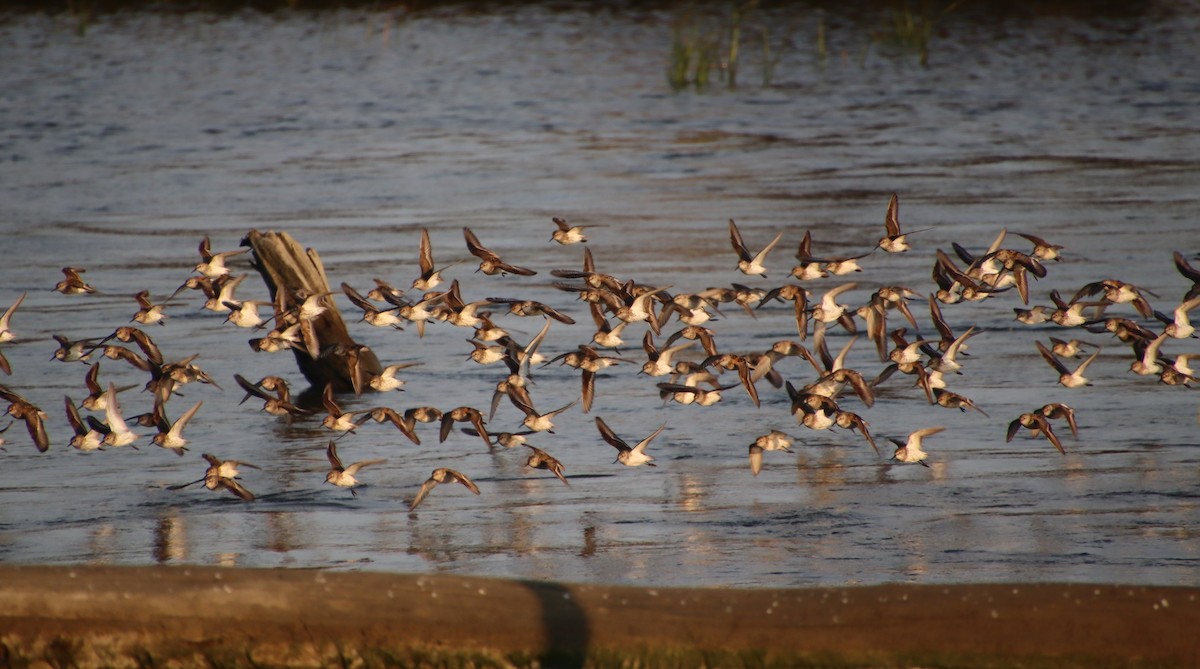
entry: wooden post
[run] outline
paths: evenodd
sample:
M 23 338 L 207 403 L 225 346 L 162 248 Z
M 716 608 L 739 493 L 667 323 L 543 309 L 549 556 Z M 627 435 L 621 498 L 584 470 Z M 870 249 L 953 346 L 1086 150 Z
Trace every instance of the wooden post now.
M 373 351 L 356 343 L 350 336 L 336 304 L 331 298 L 332 293 L 320 257 L 314 249 L 304 249 L 286 232 L 250 230 L 241 245 L 251 247 L 254 257 L 253 265 L 261 274 L 270 291 L 275 306 L 277 327 L 283 328 L 307 297 L 317 295 L 325 311 L 301 326 L 305 344 L 291 347 L 299 369 L 314 388 L 321 389 L 331 383 L 335 392 L 352 392 L 367 386 L 364 380 L 382 371 L 382 366 Z

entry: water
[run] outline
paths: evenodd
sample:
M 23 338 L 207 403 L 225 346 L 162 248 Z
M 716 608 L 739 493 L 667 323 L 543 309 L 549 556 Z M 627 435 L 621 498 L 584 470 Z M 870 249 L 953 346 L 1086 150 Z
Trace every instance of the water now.
M 892 191 L 917 248 L 901 256 L 869 255 L 844 301 L 857 307 L 880 285 L 903 284 L 928 294 L 934 250 L 958 242 L 979 253 L 1001 229 L 1034 233 L 1066 246 L 1065 259 L 1033 286 L 1033 304 L 1111 276 L 1154 291 L 1153 306 L 1169 313 L 1188 286 L 1170 256 L 1200 252 L 1196 59 L 1196 14 L 1153 7 L 1135 18 L 948 19 L 923 70 L 912 55 L 875 46 L 860 60 L 871 25 L 828 14 L 829 59 L 815 53 L 816 13 L 797 7 L 762 16 L 779 56 L 773 87 L 762 87 L 750 55 L 738 90 L 672 94 L 664 78 L 673 14 L 525 8 L 470 14 L 119 15 L 98 20 L 81 38 L 68 18 L 9 17 L 0 28 L 0 225 L 4 234 L 0 307 L 30 294 L 12 321 L 20 339 L 3 346 L 14 373 L 0 380 L 48 411 L 52 450 L 39 455 L 16 424 L 0 457 L 0 560 L 10 563 L 215 564 L 442 572 L 609 583 L 763 586 L 896 582 L 1069 581 L 1193 584 L 1200 564 L 1198 406 L 1193 392 L 1129 373 L 1130 350 L 1110 336 L 1014 322 L 1015 293 L 943 309 L 953 328 L 982 330 L 953 389 L 975 400 L 990 416 L 928 406 L 907 377 L 893 376 L 870 409 L 848 395 L 841 405 L 866 417 L 885 452 L 881 459 L 854 433 L 797 427 L 784 392 L 760 382 L 761 409 L 736 387 L 712 408 L 661 404 L 654 383 L 626 363 L 599 376 L 594 410 L 563 413 L 554 434 L 531 439 L 565 463 L 571 486 L 524 468 L 525 450 L 486 452 L 476 438 L 456 433 L 441 445 L 432 426 L 420 426 L 421 447 L 374 423 L 338 442 L 346 461 L 386 457 L 389 463 L 362 470 L 358 496 L 324 485 L 326 433 L 314 419 L 289 425 L 242 404 L 232 377 L 277 374 L 304 387 L 290 354 L 253 354 L 239 331 L 187 293 L 170 306 L 167 326 L 147 328 L 170 360 L 192 355 L 225 389 L 191 385 L 169 406 L 172 417 L 202 399 L 185 458 L 152 446 L 86 454 L 69 449 L 61 396 L 82 400 L 85 364 L 52 362 L 53 334 L 99 338 L 132 317 L 139 289 L 162 299 L 191 274 L 201 236 L 232 250 L 249 229 L 283 229 L 320 252 L 332 281 L 368 290 L 377 276 L 406 287 L 415 274 L 419 229 L 429 228 L 437 262 L 465 261 L 449 270 L 468 299 L 519 296 L 548 302 L 580 323 L 552 325 L 542 352 L 555 356 L 587 341 L 593 329 L 583 304 L 551 287 L 549 269 L 580 267 L 581 249 L 548 244 L 552 215 L 586 225 L 600 271 L 683 292 L 740 282 L 768 288 L 784 281 L 803 230 L 811 230 L 817 254 L 858 254 L 873 247 Z M 466 362 L 469 331 L 433 324 L 425 338 L 353 324 L 352 333 L 388 363 L 414 361 L 404 393 L 343 399 L 347 408 L 486 405 L 503 369 Z M 756 351 L 796 334 L 789 307 L 764 307 L 754 320 L 732 304 L 713 325 L 721 350 Z M 1076 407 L 1082 431 L 1061 456 L 1045 440 L 1003 439 L 1010 419 L 1053 400 Z M 1055 335 L 1104 345 L 1085 389 L 1064 390 L 1033 347 Z M 166 490 L 203 474 L 205 451 L 258 464 L 242 478 L 259 499 L 250 504 L 202 489 Z M 740 276 L 725 228 L 732 217 L 752 248 L 785 231 L 765 280 Z M 650 449 L 658 468 L 625 469 L 594 428 L 597 415 L 632 442 L 667 424 Z M 533 278 L 476 275 L 461 237 L 465 225 L 509 261 L 539 270 Z M 578 372 L 554 365 L 535 374 L 534 401 L 546 411 L 578 396 Z M 890 437 L 935 424 L 948 429 L 926 441 L 931 468 L 888 463 Z M 483 490 L 477 498 L 459 486 L 437 488 L 414 515 L 405 510 L 421 482 L 439 465 L 467 472 Z M 761 476 L 750 476 L 746 444 L 772 428 L 797 436 L 796 454 L 770 453 Z M 100 295 L 67 297 L 49 291 L 66 265 L 85 267 Z M 851 349 L 848 364 L 871 377 L 883 368 L 864 339 Z M 101 380 L 141 386 L 143 374 L 106 359 Z M 788 358 L 779 369 L 799 386 L 814 377 L 808 364 Z M 523 341 L 540 329 L 541 319 L 500 318 Z M 150 396 L 131 389 L 122 395 L 127 415 L 150 410 Z M 522 415 L 503 401 L 492 428 L 515 430 Z M 237 296 L 263 300 L 267 291 L 253 272 Z M 1164 354 L 1200 353 L 1196 342 L 1171 340 Z M 922 329 L 929 332 L 927 308 L 915 302 Z M 809 283 L 817 296 L 840 280 Z

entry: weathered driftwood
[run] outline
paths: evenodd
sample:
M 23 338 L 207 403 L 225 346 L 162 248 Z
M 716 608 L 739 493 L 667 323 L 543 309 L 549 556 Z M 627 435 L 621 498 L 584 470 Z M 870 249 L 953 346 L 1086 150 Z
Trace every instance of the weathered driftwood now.
M 368 387 L 364 379 L 383 370 L 373 351 L 359 345 L 351 338 L 335 302 L 330 298 L 332 294 L 320 257 L 314 249 L 303 249 L 287 232 L 250 230 L 242 244 L 251 247 L 254 257 L 253 264 L 262 276 L 270 291 L 275 306 L 277 327 L 283 328 L 291 314 L 296 314 L 308 296 L 321 296 L 319 304 L 326 309 L 314 318 L 301 323 L 302 344 L 291 347 L 300 371 L 315 388 L 320 389 L 331 383 L 336 392 L 348 392 Z

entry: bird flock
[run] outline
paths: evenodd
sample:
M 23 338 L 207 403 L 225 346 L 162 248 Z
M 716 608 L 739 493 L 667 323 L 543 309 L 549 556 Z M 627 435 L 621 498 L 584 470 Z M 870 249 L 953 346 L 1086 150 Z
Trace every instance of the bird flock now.
M 378 457 L 344 464 L 339 453 L 367 423 L 389 424 L 414 445 L 422 445 L 422 424 L 436 424 L 439 444 L 458 431 L 481 441 L 488 450 L 524 449 L 526 468 L 545 471 L 570 486 L 563 461 L 529 442 L 531 435 L 555 434 L 555 417 L 572 410 L 594 415 L 597 453 L 604 442 L 615 450 L 615 465 L 656 467 L 648 446 L 669 428 L 666 420 L 641 438 L 622 438 L 600 415 L 596 379 L 628 371 L 626 383 L 653 383 L 665 405 L 709 407 L 743 392 L 756 409 L 763 409 L 762 393 L 785 392 L 796 425 L 812 430 L 851 430 L 883 458 L 867 416 L 882 384 L 898 385 L 903 400 L 939 408 L 990 414 L 948 385 L 971 370 L 970 340 L 984 331 L 975 324 L 955 324 L 945 316 L 958 303 L 1017 298 L 1022 306 L 1011 308 L 1017 324 L 1057 326 L 1063 334 L 1034 345 L 1064 389 L 1076 392 L 1090 384 L 1085 374 L 1102 347 L 1073 335 L 1083 332 L 1111 337 L 1130 352 L 1129 372 L 1168 386 L 1190 387 L 1197 380 L 1187 361 L 1196 354 L 1163 352 L 1167 342 L 1197 337 L 1188 314 L 1200 304 L 1200 274 L 1178 250 L 1172 260 L 1186 288 L 1177 302 L 1111 276 L 1087 283 L 1065 298 L 1056 288 L 1047 292 L 1052 304 L 1029 306 L 1035 288 L 1067 250 L 1036 235 L 1000 230 L 988 248 L 974 251 L 956 243 L 932 253 L 930 286 L 872 285 L 840 277 L 869 276 L 859 262 L 877 252 L 918 256 L 901 223 L 895 194 L 885 210 L 883 234 L 874 248 L 853 256 L 816 255 L 809 230 L 800 238 L 786 282 L 765 289 L 739 283 L 703 288 L 648 284 L 602 272 L 587 245 L 579 267 L 529 268 L 506 262 L 467 227 L 462 229 L 466 250 L 479 264 L 447 277 L 465 258 L 438 266 L 427 229 L 419 233 L 416 276 L 404 290 L 381 278 L 365 293 L 343 282 L 340 290 L 369 326 L 433 336 L 465 336 L 464 355 L 494 387 L 490 407 L 388 406 L 343 411 L 332 384 L 320 389 L 317 407 L 298 403 L 281 374 L 253 380 L 236 373 L 233 382 L 272 419 L 309 426 L 317 421 L 331 436 L 322 439 L 329 466 L 324 482 L 355 492 L 362 469 L 387 461 Z M 170 419 L 182 387 L 193 382 L 224 390 L 191 356 L 168 362 L 151 335 L 192 291 L 204 296 L 203 309 L 250 333 L 249 348 L 261 355 L 290 350 L 315 359 L 333 355 L 347 360 L 354 392 L 389 397 L 412 380 L 401 374 L 421 361 L 390 364 L 377 373 L 361 363 L 366 345 L 322 342 L 313 320 L 334 306 L 333 294 L 277 291 L 273 299 L 241 300 L 236 294 L 249 274 L 233 272 L 249 249 L 214 252 L 206 236 L 199 245 L 200 262 L 172 294 L 157 302 L 146 289 L 132 296 L 138 307 L 128 322 L 101 336 L 76 340 L 56 333 L 53 360 L 88 364 L 81 401 L 65 395 L 62 410 L 73 432 L 67 445 L 82 452 L 134 447 L 145 441 L 183 457 L 190 444 L 183 431 L 205 404 L 198 400 Z M 8 428 L 22 421 L 38 451 L 49 450 L 51 414 L 27 400 L 16 388 L 37 380 L 20 376 L 4 355 L 3 346 L 20 337 L 19 318 L 23 292 L 0 317 L 0 371 L 13 379 L 0 387 L 11 423 L 0 430 L 0 446 L 15 439 Z M 731 350 L 723 345 L 722 330 L 768 310 L 783 308 L 793 313 L 796 333 L 761 350 Z M 1023 429 L 1066 454 L 1060 423 L 1078 439 L 1078 418 L 1069 404 L 1055 400 L 1008 420 L 1005 440 L 1010 441 Z M 204 477 L 168 487 L 173 491 L 197 484 L 250 502 L 256 498 L 241 481 L 239 469 L 259 466 L 206 453 Z M 741 281 L 765 280 L 785 230 L 756 250 L 731 219 L 727 231 Z M 152 396 L 150 412 L 134 415 L 123 412 L 126 390 L 100 380 L 102 359 L 132 366 L 148 375 L 142 390 Z M 580 394 L 552 410 L 533 391 L 534 374 L 558 374 L 564 365 L 580 373 Z M 757 477 L 769 451 L 791 452 L 797 436 L 777 429 L 747 438 L 749 469 Z M 892 441 L 891 461 L 926 465 L 925 441 L 947 430 L 934 424 Z M 416 509 L 439 483 L 458 483 L 477 496 L 482 491 L 466 473 L 438 466 L 416 492 L 408 508 Z M 576 304 L 553 305 L 513 295 L 547 272 L 552 287 L 576 297 Z M 72 300 L 98 294 L 80 267 L 66 267 L 54 291 Z M 846 366 L 847 354 L 865 335 L 882 367 L 869 373 Z M 587 244 L 585 228 L 556 217 L 547 244 Z M 520 344 L 509 330 L 517 318 L 541 318 L 539 333 Z M 847 343 L 834 355 L 826 345 L 829 329 L 845 330 Z M 557 346 L 568 340 L 576 346 L 551 357 L 541 351 L 552 333 Z M 861 305 L 846 304 L 846 294 L 874 289 Z M 571 312 L 587 312 L 593 327 L 581 326 Z M 516 414 L 497 417 L 506 397 Z M 1151 300 L 1170 305 L 1167 312 L 1154 309 Z M 465 284 L 480 295 L 468 301 Z

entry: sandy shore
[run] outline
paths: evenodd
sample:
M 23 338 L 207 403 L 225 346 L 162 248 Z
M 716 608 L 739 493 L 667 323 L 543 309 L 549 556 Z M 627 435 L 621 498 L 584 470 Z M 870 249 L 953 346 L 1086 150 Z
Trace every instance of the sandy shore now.
M 641 588 L 512 581 L 455 576 L 181 567 L 8 567 L 0 568 L 0 666 L 94 667 L 197 666 L 639 666 L 1200 666 L 1200 588 L 1044 584 L 927 586 L 900 585 L 760 590 Z

